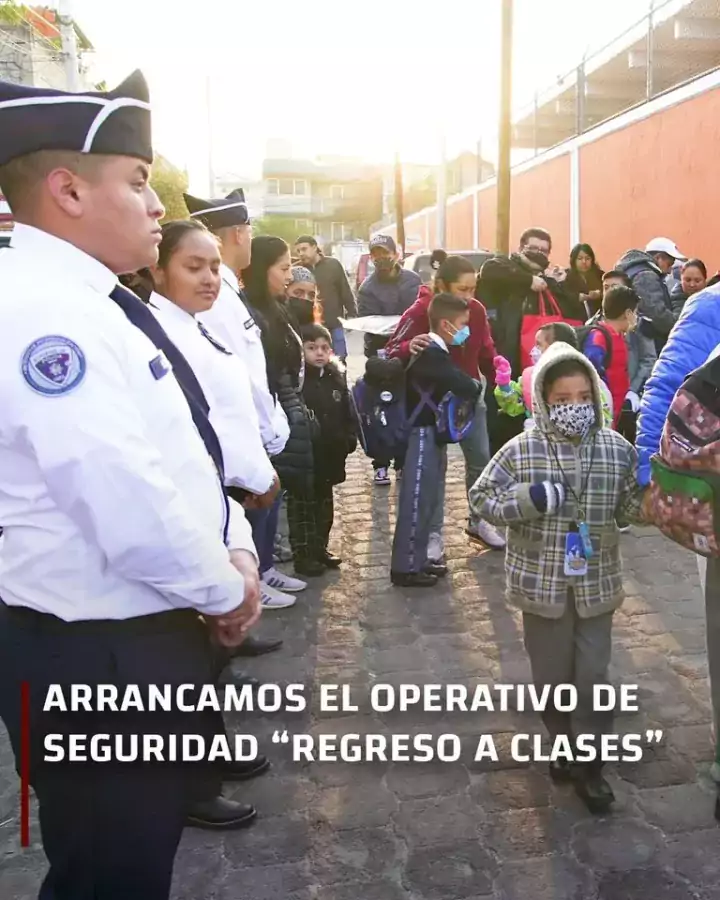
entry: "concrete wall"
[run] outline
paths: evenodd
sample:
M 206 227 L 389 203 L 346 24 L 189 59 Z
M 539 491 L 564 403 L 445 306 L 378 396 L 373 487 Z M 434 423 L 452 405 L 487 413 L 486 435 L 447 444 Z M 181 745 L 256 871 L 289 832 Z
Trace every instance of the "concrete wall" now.
M 522 230 L 533 225 L 547 228 L 553 236 L 553 262 L 567 264 L 570 247 L 578 239 L 592 244 L 601 265 L 609 269 L 626 249 L 643 246 L 655 235 L 673 238 L 684 253 L 702 258 L 713 271 L 720 266 L 720 229 L 714 221 L 720 206 L 720 180 L 716 159 L 720 142 L 720 71 L 716 71 L 617 117 L 513 170 L 511 210 L 511 246 L 515 245 Z M 496 185 L 493 180 L 448 200 L 446 249 L 495 248 Z M 426 250 L 435 246 L 436 209 L 432 207 L 406 219 L 406 234 L 423 235 Z M 383 229 L 395 235 L 395 227 Z

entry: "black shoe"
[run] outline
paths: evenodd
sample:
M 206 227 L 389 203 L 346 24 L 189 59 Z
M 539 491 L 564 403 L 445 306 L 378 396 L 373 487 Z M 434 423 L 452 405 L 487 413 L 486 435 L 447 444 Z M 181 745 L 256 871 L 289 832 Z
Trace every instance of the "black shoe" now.
M 266 639 L 262 639 L 249 635 L 240 646 L 233 648 L 230 652 L 231 658 L 240 657 L 254 657 L 259 656 L 276 651 L 283 645 L 283 639 L 277 639 L 272 640 Z
M 607 813 L 615 799 L 611 786 L 603 776 L 601 768 L 587 766 L 576 768 L 576 773 L 574 777 L 576 793 L 583 801 L 591 813 L 595 815 L 602 815 Z
M 308 577 L 317 577 L 323 575 L 326 570 L 326 565 L 321 561 L 307 559 L 309 560 L 299 560 L 294 563 L 294 570 L 296 574 Z
M 323 565 L 329 569 L 335 569 L 339 568 L 343 560 L 339 556 L 326 552 L 318 559 Z
M 440 563 L 428 563 L 423 570 L 425 573 L 436 576 L 438 578 L 442 578 L 446 577 L 448 573 L 448 566 Z
M 261 775 L 268 771 L 271 765 L 269 760 L 263 755 L 259 755 L 253 760 L 243 762 L 237 761 L 223 766 L 223 781 L 244 781 L 252 779 Z
M 257 813 L 253 806 L 239 803 L 219 796 L 211 800 L 195 803 L 191 808 L 187 816 L 186 824 L 191 827 L 212 830 L 233 830 L 248 827 L 255 820 Z
M 391 580 L 393 585 L 400 587 L 434 587 L 437 583 L 438 579 L 436 575 L 428 574 L 424 572 L 413 572 L 407 573 L 391 572 Z

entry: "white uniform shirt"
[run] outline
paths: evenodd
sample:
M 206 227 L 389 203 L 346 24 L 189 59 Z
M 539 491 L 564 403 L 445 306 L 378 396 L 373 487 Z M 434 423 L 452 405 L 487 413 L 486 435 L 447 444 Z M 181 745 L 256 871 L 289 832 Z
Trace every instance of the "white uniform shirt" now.
M 209 418 L 222 447 L 226 484 L 258 494 L 264 494 L 273 484 L 275 473 L 261 440 L 259 422 L 252 395 L 249 376 L 245 363 L 232 352 L 224 353 L 203 336 L 194 317 L 163 296 L 153 292 L 150 299 L 150 308 L 167 334 L 189 363 L 201 386 L 210 407 Z
M 212 308 L 198 317 L 207 328 L 230 350 L 245 362 L 251 379 L 252 394 L 259 420 L 262 440 L 269 455 L 274 456 L 283 450 L 289 436 L 289 426 L 285 414 L 280 405 L 276 403 L 268 388 L 266 362 L 260 330 L 239 294 L 239 282 L 230 268 L 223 264 L 221 268 L 222 284 L 220 293 Z
M 0 253 L 0 523 L 5 527 L 0 557 L 0 596 L 4 602 L 54 614 L 64 620 L 121 619 L 179 608 L 193 608 L 213 615 L 231 611 L 243 602 L 244 579 L 231 564 L 222 537 L 227 513 L 219 479 L 166 359 L 110 298 L 117 279 L 105 266 L 70 244 L 34 228 L 16 225 L 11 246 Z M 250 530 L 240 507 L 232 506 L 229 546 L 253 550 Z

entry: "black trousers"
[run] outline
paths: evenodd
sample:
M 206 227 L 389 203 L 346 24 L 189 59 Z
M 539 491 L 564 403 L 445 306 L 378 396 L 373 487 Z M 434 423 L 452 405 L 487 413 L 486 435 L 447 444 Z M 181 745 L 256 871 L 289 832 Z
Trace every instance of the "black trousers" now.
M 623 409 L 620 416 L 617 429 L 622 436 L 626 438 L 631 444 L 635 444 L 637 432 L 637 414 L 628 409 Z
M 42 712 L 49 684 L 70 685 L 116 685 L 121 696 L 126 685 L 138 685 L 142 695 L 149 684 L 168 685 L 215 683 L 206 628 L 192 611 L 177 611 L 118 622 L 68 623 L 26 610 L 14 611 L 0 603 L 0 715 L 8 731 L 17 762 L 20 758 L 21 681 L 30 683 L 30 781 L 38 800 L 41 832 L 49 869 L 38 896 L 42 900 L 168 900 L 174 859 L 189 805 L 206 794 L 210 772 L 206 764 L 135 763 L 47 763 L 43 761 L 46 734 L 131 735 L 200 735 L 207 741 L 224 730 L 220 713 Z
M 333 492 L 332 484 L 317 484 L 312 497 L 297 496 L 288 491 L 286 499 L 290 544 L 295 561 L 312 560 L 320 560 L 326 551 L 334 517 Z

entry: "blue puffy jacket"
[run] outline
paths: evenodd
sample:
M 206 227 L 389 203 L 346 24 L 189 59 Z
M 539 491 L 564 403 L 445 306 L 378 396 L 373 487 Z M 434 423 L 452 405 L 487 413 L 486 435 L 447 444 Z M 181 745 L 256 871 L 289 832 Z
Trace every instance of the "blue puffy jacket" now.
M 702 366 L 720 343 L 720 284 L 694 294 L 685 305 L 680 318 L 672 331 L 646 384 L 641 405 L 637 442 L 639 457 L 639 479 L 641 484 L 648 484 L 650 479 L 650 458 L 658 450 L 667 414 L 676 392 L 690 373 Z

